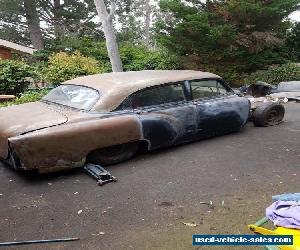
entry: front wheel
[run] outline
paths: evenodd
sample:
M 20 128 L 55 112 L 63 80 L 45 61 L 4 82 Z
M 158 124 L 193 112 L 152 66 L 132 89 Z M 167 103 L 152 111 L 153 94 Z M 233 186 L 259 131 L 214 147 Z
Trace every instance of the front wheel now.
M 111 165 L 119 163 L 130 159 L 137 153 L 138 149 L 138 143 L 126 143 L 128 144 L 123 144 L 111 146 L 106 148 L 96 150 L 90 153 L 88 157 L 88 162 L 95 163 L 93 164 L 107 165 Z
M 268 104 L 263 104 L 255 109 L 253 113 L 253 121 L 256 126 L 271 126 L 276 125 L 282 122 L 285 114 L 285 109 L 283 105 L 282 104 L 274 103 L 266 103 Z

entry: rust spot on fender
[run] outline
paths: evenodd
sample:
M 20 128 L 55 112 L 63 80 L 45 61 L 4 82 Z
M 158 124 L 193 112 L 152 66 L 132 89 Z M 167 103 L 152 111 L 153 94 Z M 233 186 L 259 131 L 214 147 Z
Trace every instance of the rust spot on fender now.
M 142 138 L 142 132 L 140 123 L 136 117 L 132 116 L 117 116 L 119 117 L 101 118 L 93 120 L 61 125 L 60 126 L 48 128 L 23 135 L 15 137 L 9 139 L 12 147 L 26 167 L 28 169 L 53 167 L 60 164 L 58 163 L 62 160 L 70 162 L 77 162 L 82 160 L 90 152 L 97 149 L 138 140 Z

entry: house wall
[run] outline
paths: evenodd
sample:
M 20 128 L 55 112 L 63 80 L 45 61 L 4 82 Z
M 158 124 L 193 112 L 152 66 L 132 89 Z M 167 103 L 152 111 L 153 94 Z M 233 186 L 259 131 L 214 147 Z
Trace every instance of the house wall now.
M 0 58 L 3 59 L 10 59 L 12 57 L 11 50 L 3 47 L 0 47 Z

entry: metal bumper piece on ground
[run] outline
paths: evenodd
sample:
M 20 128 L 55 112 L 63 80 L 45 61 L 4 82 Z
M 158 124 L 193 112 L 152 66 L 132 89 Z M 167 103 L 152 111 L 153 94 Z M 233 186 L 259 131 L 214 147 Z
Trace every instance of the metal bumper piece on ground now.
M 111 175 L 109 172 L 99 165 L 97 165 L 89 163 L 90 164 L 85 165 L 84 167 L 84 171 L 89 175 L 95 179 L 96 179 L 99 186 L 101 186 L 107 183 L 112 182 L 116 182 L 117 180 L 117 178 Z

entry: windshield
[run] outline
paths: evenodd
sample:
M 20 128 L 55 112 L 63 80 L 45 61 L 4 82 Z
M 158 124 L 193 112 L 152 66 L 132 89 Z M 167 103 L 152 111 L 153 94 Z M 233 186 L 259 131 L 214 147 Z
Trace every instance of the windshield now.
M 97 101 L 99 98 L 99 92 L 91 88 L 82 86 L 74 85 L 60 85 L 49 92 L 42 100 L 43 101 L 53 102 L 54 103 L 82 110 L 90 110 Z

